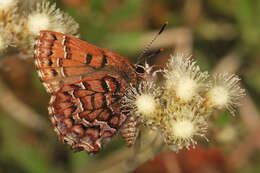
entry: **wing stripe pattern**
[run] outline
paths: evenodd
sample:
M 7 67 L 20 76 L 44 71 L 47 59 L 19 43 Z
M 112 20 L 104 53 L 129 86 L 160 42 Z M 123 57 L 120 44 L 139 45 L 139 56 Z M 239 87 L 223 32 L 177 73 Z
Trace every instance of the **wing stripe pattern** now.
M 67 35 L 50 31 L 42 31 L 37 39 L 34 52 L 35 58 L 35 64 L 40 78 L 47 91 L 52 94 L 48 109 L 54 128 L 58 135 L 60 140 L 71 145 L 73 149 L 80 150 L 85 150 L 94 153 L 98 152 L 102 147 L 104 142 L 116 134 L 121 126 L 126 121 L 126 116 L 122 112 L 120 106 L 120 102 L 123 94 L 128 87 L 130 83 L 136 84 L 136 74 L 130 63 L 122 57 L 112 52 L 92 45 Z
M 82 88 L 82 85 L 73 84 L 64 86 L 55 96 L 50 103 L 49 110 L 50 115 L 55 127 L 55 131 L 58 133 L 61 140 L 66 143 L 70 143 L 74 149 L 79 150 L 85 149 L 89 152 L 98 152 L 101 148 L 104 140 L 107 139 L 116 134 L 119 129 L 126 118 L 121 112 L 119 99 L 121 99 L 122 88 L 114 82 L 114 84 L 109 91 L 105 86 L 101 85 L 107 81 L 112 84 L 113 80 L 119 83 L 115 76 L 107 75 L 100 80 L 96 79 L 96 86 L 89 85 L 94 80 L 88 79 L 83 79 L 86 80 L 81 82 L 87 87 Z
M 120 74 L 127 73 L 127 76 L 120 76 L 129 82 L 135 83 L 136 75 L 134 70 L 130 63 L 125 59 L 119 55 L 107 50 L 99 48 L 93 45 L 89 44 L 85 42 L 67 35 L 50 31 L 42 31 L 39 36 L 36 42 L 34 54 L 36 58 L 35 57 L 35 62 L 39 75 L 41 79 L 45 84 L 46 88 L 49 93 L 54 93 L 64 84 L 63 79 L 64 77 L 69 82 L 80 80 L 77 76 L 90 74 L 95 72 L 100 71 L 112 72 Z M 58 87 L 55 86 L 57 83 Z

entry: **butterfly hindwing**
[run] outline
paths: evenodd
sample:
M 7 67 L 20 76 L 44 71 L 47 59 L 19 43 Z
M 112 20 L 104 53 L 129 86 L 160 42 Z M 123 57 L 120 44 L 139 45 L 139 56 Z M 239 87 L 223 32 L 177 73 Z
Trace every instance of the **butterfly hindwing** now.
M 90 152 L 98 152 L 102 147 L 103 142 L 110 138 L 117 133 L 122 124 L 127 117 L 121 113 L 120 102 L 122 95 L 125 90 L 122 86 L 126 86 L 127 84 L 118 74 L 101 74 L 93 77 L 89 77 L 79 81 L 65 85 L 57 92 L 52 96 L 49 107 L 49 112 L 56 131 L 61 140 L 72 145 L 72 148 L 79 149 L 84 149 Z

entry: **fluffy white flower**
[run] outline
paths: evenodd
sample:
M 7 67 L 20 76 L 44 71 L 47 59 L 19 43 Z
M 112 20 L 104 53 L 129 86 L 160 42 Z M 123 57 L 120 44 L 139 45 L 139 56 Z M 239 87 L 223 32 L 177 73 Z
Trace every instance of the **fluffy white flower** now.
M 41 30 L 48 30 L 52 29 L 52 23 L 53 25 L 51 17 L 44 13 L 33 13 L 35 14 L 30 14 L 28 17 L 28 21 L 27 26 L 29 31 L 32 32 L 33 35 L 37 35 Z
M 58 9 L 56 9 L 56 5 L 54 4 L 51 5 L 49 1 L 44 1 L 36 4 L 36 8 L 28 15 L 27 24 L 26 24 L 29 35 L 36 36 L 42 30 L 51 30 L 75 36 L 78 36 L 78 32 L 79 26 L 70 16 L 62 12 Z
M 184 106 L 176 108 L 175 109 L 173 104 L 172 106 L 166 109 L 167 118 L 162 122 L 163 135 L 166 142 L 173 149 L 177 151 L 183 148 L 184 147 L 189 148 L 191 144 L 192 145 L 198 144 L 197 143 L 195 139 L 197 137 L 202 137 L 206 139 L 207 139 L 205 135 L 207 131 L 207 123 L 204 116 L 196 114 L 196 108 L 191 106 Z
M 177 97 L 181 100 L 185 102 L 188 102 L 192 100 L 195 96 L 199 96 L 199 93 L 207 88 L 207 86 L 205 82 L 206 81 L 208 77 L 208 73 L 206 72 L 201 72 L 199 66 L 197 66 L 195 61 L 191 60 L 190 57 L 186 57 L 182 54 L 178 54 L 175 56 L 171 56 L 167 69 L 165 69 L 165 79 L 166 77 L 165 86 L 166 90 L 173 91 L 174 91 Z
M 17 0 L 0 0 L 0 11 L 3 11 L 1 10 L 6 11 L 10 10 L 10 9 L 15 7 L 17 3 Z
M 137 112 L 144 115 L 148 116 L 153 114 L 156 110 L 156 101 L 153 95 L 152 95 L 148 93 L 146 95 L 145 93 L 137 96 L 135 101 L 134 103 L 136 106 Z
M 5 28 L 1 22 L 0 23 L 0 53 L 4 51 L 10 44 L 11 46 L 11 39 L 12 37 L 11 33 L 9 33 L 8 29 L 6 27 Z
M 231 74 L 223 73 L 225 74 L 218 74 L 214 76 L 213 75 L 211 86 L 205 96 L 207 101 L 208 102 L 206 104 L 210 107 L 218 109 L 221 109 L 225 108 L 229 110 L 231 114 L 235 115 L 235 108 L 239 103 L 239 99 L 243 96 L 245 95 L 245 90 L 241 88 L 239 84 L 240 80 L 241 79 L 237 76 L 233 74 L 229 75 Z
M 158 98 L 160 94 L 160 91 L 155 86 L 152 82 L 141 82 L 137 87 L 133 86 L 130 87 L 126 93 L 123 99 L 123 105 L 130 109 L 131 114 L 136 116 L 140 118 L 140 120 L 146 124 L 146 125 L 157 124 L 160 122 L 160 112 L 161 110 L 159 100 Z

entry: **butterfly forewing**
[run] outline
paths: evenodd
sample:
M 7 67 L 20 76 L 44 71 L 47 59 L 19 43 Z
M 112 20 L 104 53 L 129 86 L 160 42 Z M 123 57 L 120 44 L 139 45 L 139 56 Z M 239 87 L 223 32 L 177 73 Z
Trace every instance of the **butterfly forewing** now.
M 102 147 L 103 142 L 116 134 L 124 121 L 125 123 L 126 117 L 121 110 L 121 99 L 124 93 L 131 83 L 136 84 L 136 74 L 130 63 L 124 58 L 110 51 L 97 47 L 75 38 L 64 34 L 50 31 L 42 31 L 36 41 L 34 54 L 35 56 L 35 63 L 40 77 L 47 91 L 52 94 L 49 107 L 49 113 L 56 132 L 61 140 L 73 146 L 71 147 L 80 150 L 84 149 L 90 152 L 98 152 Z
M 98 72 L 100 73 L 105 72 L 109 72 L 113 71 L 121 75 L 126 81 L 130 82 L 135 83 L 136 77 L 134 70 L 129 62 L 124 58 L 119 55 L 112 52 L 95 46 L 73 37 L 60 33 L 49 31 L 41 31 L 41 32 L 36 41 L 34 55 L 35 53 L 35 63 L 38 70 L 39 75 L 49 93 L 54 93 L 62 86 L 66 83 L 77 81 L 86 76 Z

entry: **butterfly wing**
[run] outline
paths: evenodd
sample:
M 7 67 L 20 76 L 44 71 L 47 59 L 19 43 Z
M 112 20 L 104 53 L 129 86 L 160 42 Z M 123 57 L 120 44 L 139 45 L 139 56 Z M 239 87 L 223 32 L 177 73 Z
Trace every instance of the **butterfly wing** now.
M 52 94 L 49 107 L 49 113 L 55 130 L 62 141 L 70 144 L 74 148 L 78 150 L 86 149 L 89 152 L 98 152 L 102 147 L 103 142 L 110 138 L 117 133 L 122 124 L 126 119 L 125 115 L 121 113 L 120 102 L 123 94 L 128 87 L 130 83 L 136 84 L 136 74 L 130 63 L 124 58 L 110 51 L 92 45 L 73 37 L 63 34 L 50 31 L 42 31 L 36 41 L 34 54 L 36 67 L 41 80 L 46 88 L 47 92 Z
M 56 132 L 57 132 L 60 139 L 66 143 L 69 143 L 74 148 L 80 150 L 84 149 L 90 152 L 97 152 L 102 148 L 102 144 L 108 139 L 117 133 L 117 132 L 127 117 L 121 113 L 120 100 L 125 89 L 120 86 L 127 84 L 118 74 L 102 74 L 91 77 L 88 77 L 79 81 L 64 85 L 55 95 L 51 96 L 51 99 L 49 107 L 49 113 Z
M 74 81 L 78 81 L 87 76 L 91 75 L 95 75 L 97 73 L 105 73 L 113 71 L 117 73 L 128 82 L 135 83 L 136 75 L 133 68 L 129 62 L 123 57 L 108 50 L 100 48 L 78 39 L 64 34 L 51 31 L 41 31 L 36 41 L 34 53 L 35 59 L 35 64 L 39 75 L 48 93 L 55 93 L 62 86 L 67 83 L 70 83 Z

